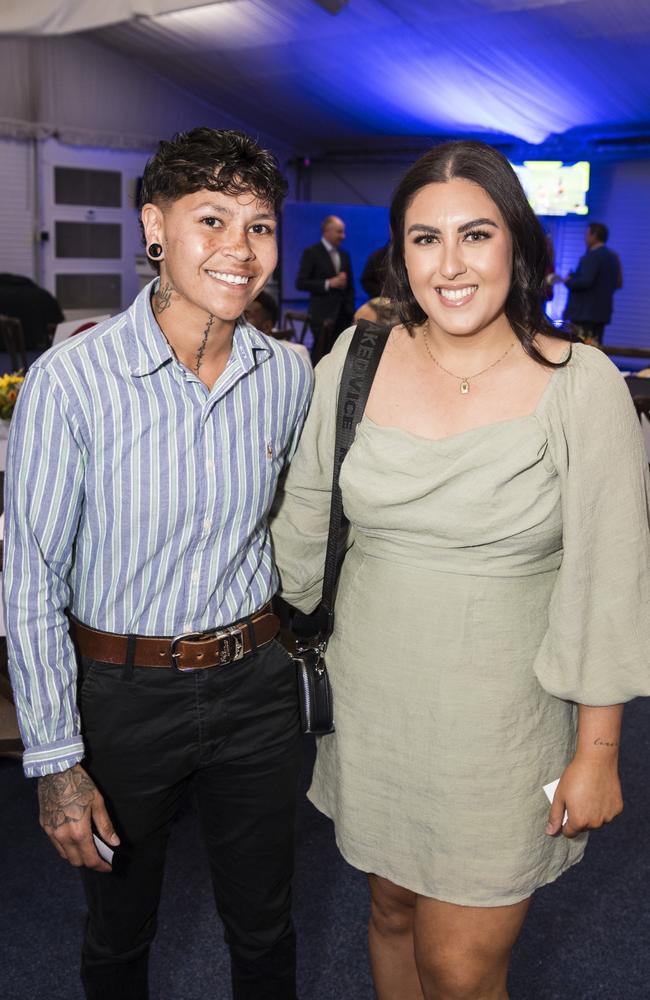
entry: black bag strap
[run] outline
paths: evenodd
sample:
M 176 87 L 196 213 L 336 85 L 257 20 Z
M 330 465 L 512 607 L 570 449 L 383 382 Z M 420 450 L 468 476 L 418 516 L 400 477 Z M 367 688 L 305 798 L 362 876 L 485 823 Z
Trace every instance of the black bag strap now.
M 342 498 L 339 483 L 340 470 L 344 459 L 354 439 L 356 428 L 363 414 L 372 385 L 390 330 L 362 319 L 357 325 L 348 350 L 342 373 L 337 406 L 336 429 L 329 529 L 320 613 L 321 618 L 320 639 L 326 641 L 332 633 L 334 624 L 334 594 L 342 553 L 341 529 L 344 521 Z

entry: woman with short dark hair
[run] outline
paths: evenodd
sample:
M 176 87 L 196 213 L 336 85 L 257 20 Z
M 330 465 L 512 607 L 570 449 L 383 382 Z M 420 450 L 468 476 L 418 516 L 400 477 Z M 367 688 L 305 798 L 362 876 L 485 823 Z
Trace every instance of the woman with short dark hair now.
M 60 856 L 81 870 L 88 910 L 83 941 L 81 975 L 87 1000 L 145 1000 L 168 839 L 180 802 L 192 786 L 218 908 L 230 950 L 233 1000 L 291 1000 L 296 997 L 295 937 L 291 913 L 295 802 L 301 747 L 298 697 L 292 659 L 275 640 L 280 624 L 269 605 L 278 584 L 267 521 L 278 480 L 299 436 L 311 395 L 311 366 L 246 323 L 243 313 L 276 269 L 278 211 L 286 186 L 274 156 L 241 132 L 198 127 L 162 142 L 145 168 L 140 204 L 145 250 L 161 271 L 125 311 L 57 346 L 31 365 L 18 399 L 8 450 L 4 576 L 8 653 L 25 751 L 25 774 L 39 779 L 40 823 Z
M 629 392 L 616 369 L 602 353 L 559 337 L 542 312 L 547 242 L 510 164 L 483 142 L 456 142 L 434 148 L 410 169 L 395 192 L 391 210 L 392 241 L 386 290 L 401 318 L 390 332 L 362 421 L 340 473 L 344 508 L 352 528 L 337 593 L 336 624 L 327 655 L 334 691 L 336 733 L 321 739 L 310 797 L 336 823 L 337 841 L 348 862 L 369 873 L 372 901 L 369 935 L 373 976 L 379 1000 L 505 1000 L 508 962 L 533 892 L 582 859 L 588 830 L 603 826 L 623 809 L 617 764 L 622 702 L 650 691 L 648 602 L 650 595 L 647 461 Z M 317 368 L 315 396 L 273 530 L 284 598 L 309 612 L 319 598 L 328 524 L 336 400 L 349 332 Z

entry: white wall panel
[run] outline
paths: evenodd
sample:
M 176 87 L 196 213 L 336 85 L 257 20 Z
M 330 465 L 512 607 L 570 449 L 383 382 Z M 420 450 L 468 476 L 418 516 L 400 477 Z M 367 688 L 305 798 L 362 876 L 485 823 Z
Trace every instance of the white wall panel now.
M 613 319 L 606 331 L 606 341 L 615 344 L 650 348 L 650 282 L 648 276 L 650 261 L 650 160 L 635 160 L 613 165 L 604 177 L 600 196 L 590 216 L 606 223 L 610 228 L 609 246 L 618 253 L 621 259 L 624 281 L 623 288 L 615 294 Z
M 31 142 L 23 142 L 0 138 L 0 271 L 34 278 L 34 241 L 35 223 L 34 214 L 33 147 Z
M 52 138 L 39 144 L 39 164 L 41 199 L 41 213 L 40 228 L 49 234 L 49 239 L 42 247 L 42 284 L 56 295 L 56 275 L 76 274 L 89 275 L 116 274 L 120 276 L 122 297 L 120 308 L 125 308 L 133 299 L 139 290 L 140 284 L 136 269 L 136 258 L 144 252 L 139 224 L 139 217 L 133 201 L 137 178 L 141 176 L 149 153 L 123 150 L 98 149 L 63 145 Z M 54 188 L 54 170 L 57 166 L 114 171 L 120 173 L 122 180 L 122 205 L 116 208 L 56 204 Z M 78 259 L 56 256 L 55 226 L 57 222 L 81 223 L 85 222 L 117 224 L 121 226 L 121 256 L 112 260 L 97 258 Z M 72 319 L 77 312 L 87 314 L 87 310 L 73 310 L 66 308 L 66 316 Z M 98 308 L 90 311 L 103 311 L 98 303 Z

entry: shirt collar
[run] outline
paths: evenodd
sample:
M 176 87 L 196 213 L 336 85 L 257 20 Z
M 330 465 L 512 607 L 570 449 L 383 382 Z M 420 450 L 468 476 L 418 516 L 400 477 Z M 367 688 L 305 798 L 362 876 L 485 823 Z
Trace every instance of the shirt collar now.
M 173 359 L 174 355 L 156 320 L 151 303 L 151 296 L 158 286 L 160 278 L 156 277 L 143 288 L 126 312 L 133 337 L 128 343 L 132 355 L 129 359 L 131 375 L 142 376 L 151 374 Z
M 129 341 L 130 356 L 129 361 L 131 374 L 135 376 L 145 376 L 153 373 L 174 359 L 174 354 L 156 320 L 151 303 L 151 297 L 157 288 L 159 280 L 158 276 L 143 288 L 127 311 L 128 322 L 134 335 Z M 238 361 L 243 371 L 248 372 L 274 353 L 263 334 L 246 322 L 242 316 L 237 321 L 233 335 L 233 348 L 231 361 Z
M 329 253 L 336 249 L 330 242 L 323 237 L 322 236 L 321 241 L 325 248 L 328 252 Z
M 246 372 L 250 371 L 260 363 L 273 355 L 273 351 L 266 337 L 241 316 L 236 324 L 233 336 L 233 343 L 232 360 L 238 360 L 242 368 Z

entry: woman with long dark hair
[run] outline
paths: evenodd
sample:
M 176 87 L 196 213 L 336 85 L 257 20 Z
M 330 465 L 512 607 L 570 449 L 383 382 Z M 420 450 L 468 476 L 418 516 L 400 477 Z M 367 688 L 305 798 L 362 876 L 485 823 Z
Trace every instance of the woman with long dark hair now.
M 542 312 L 546 249 L 544 234 L 511 167 L 499 153 L 481 142 L 456 142 L 432 149 L 409 170 L 394 194 L 391 211 L 392 238 L 387 289 L 402 321 L 391 330 L 362 421 L 341 472 L 342 496 L 351 528 L 336 604 L 336 626 L 327 655 L 334 691 L 336 733 L 321 739 L 310 797 L 335 823 L 339 848 L 350 863 L 369 873 L 372 903 L 369 937 L 374 982 L 379 1000 L 504 1000 L 510 952 L 524 921 L 532 893 L 582 858 L 588 831 L 610 821 L 623 809 L 617 762 L 623 701 L 650 692 L 649 645 L 650 553 L 647 462 L 629 392 L 615 367 L 597 350 L 559 337 Z M 318 368 L 316 393 L 273 534 L 285 598 L 309 611 L 319 598 L 328 521 L 337 390 L 350 334 L 345 334 Z

